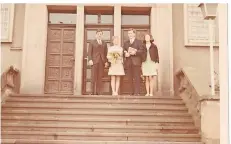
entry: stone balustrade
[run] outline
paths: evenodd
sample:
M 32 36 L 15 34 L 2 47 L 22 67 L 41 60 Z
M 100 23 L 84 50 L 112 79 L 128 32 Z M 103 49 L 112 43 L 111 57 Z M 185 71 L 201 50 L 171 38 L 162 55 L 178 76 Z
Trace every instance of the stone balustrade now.
M 200 128 L 201 124 L 200 119 L 201 119 L 200 112 L 200 108 L 199 95 L 185 72 L 187 71 L 186 69 L 182 69 L 176 74 L 179 84 L 178 93 L 179 95 L 183 100 L 189 110 L 189 113 L 193 116 L 194 122 L 196 126 L 196 127 Z
M 219 128 L 220 130 L 219 121 L 219 115 L 220 117 L 219 110 L 220 106 L 219 105 L 220 96 L 219 95 L 219 82 L 218 75 L 216 72 L 215 79 L 215 85 L 216 95 L 210 95 L 211 91 L 211 88 L 208 82 L 209 80 L 209 76 L 207 77 L 199 72 L 195 69 L 190 67 L 186 67 L 181 69 L 176 73 L 177 83 L 177 89 L 178 87 L 177 93 L 182 99 L 187 107 L 189 112 L 192 116 L 196 127 L 200 129 L 200 132 L 202 137 L 202 141 L 206 144 L 219 144 Z
M 1 78 L 1 102 L 4 103 L 4 102 L 9 95 L 13 93 L 19 93 L 20 87 L 20 74 L 19 70 L 14 67 L 15 66 L 10 66 L 6 71 L 2 73 Z

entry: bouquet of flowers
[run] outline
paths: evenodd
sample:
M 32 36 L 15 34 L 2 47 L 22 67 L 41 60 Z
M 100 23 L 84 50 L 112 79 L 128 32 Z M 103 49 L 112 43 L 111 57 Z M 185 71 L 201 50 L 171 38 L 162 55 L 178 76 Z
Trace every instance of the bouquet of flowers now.
M 109 59 L 112 63 L 116 63 L 116 62 L 119 58 L 121 56 L 119 52 L 117 51 L 111 51 L 113 52 L 109 52 L 108 55 Z

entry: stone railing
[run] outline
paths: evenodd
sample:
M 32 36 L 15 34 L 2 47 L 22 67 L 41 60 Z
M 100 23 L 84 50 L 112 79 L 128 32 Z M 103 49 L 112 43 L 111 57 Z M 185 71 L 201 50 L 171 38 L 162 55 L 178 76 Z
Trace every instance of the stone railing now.
M 202 142 L 204 142 L 206 144 L 220 144 L 220 96 L 216 95 L 215 96 L 207 95 L 208 96 L 203 96 L 200 98 L 201 112 L 201 132 Z
M 187 107 L 189 112 L 192 116 L 196 127 L 200 129 L 200 133 L 202 138 L 202 142 L 206 144 L 212 144 L 219 143 L 219 114 L 220 110 L 219 109 L 219 80 L 218 76 L 219 76 L 216 72 L 215 75 L 215 89 L 217 93 L 214 96 L 210 95 L 211 91 L 211 87 L 210 87 L 208 82 L 210 81 L 209 75 L 206 73 L 195 69 L 190 67 L 186 67 L 181 69 L 176 73 L 177 82 L 176 85 L 178 89 L 177 93 L 183 100 Z
M 195 88 L 191 82 L 187 74 L 187 70 L 189 70 L 184 68 L 180 70 L 176 73 L 176 74 L 178 85 L 178 95 L 182 98 L 186 105 L 189 110 L 189 112 L 193 117 L 194 122 L 196 126 L 196 127 L 200 128 L 201 125 L 199 124 L 201 123 L 200 120 L 201 116 L 200 115 L 200 107 L 199 96 Z
M 20 74 L 19 70 L 12 66 L 10 66 L 3 74 L 2 72 L 1 79 L 1 103 L 4 103 L 8 96 L 13 93 L 19 93 L 20 87 Z
M 183 68 L 176 73 L 178 89 L 178 95 L 182 98 L 188 109 L 190 114 L 192 115 L 194 122 L 196 127 L 199 128 L 201 127 L 201 124 L 200 99 L 199 95 L 193 83 L 192 84 L 192 80 L 196 78 L 195 74 L 194 76 L 193 73 L 193 69 L 191 68 Z
M 220 113 L 219 106 L 219 85 L 218 74 L 215 75 L 215 79 L 216 95 L 210 95 L 211 91 L 211 88 L 208 83 L 210 79 L 209 78 L 208 74 L 190 67 L 187 67 L 180 69 L 176 74 L 177 81 L 176 85 L 178 89 L 177 93 L 183 100 L 187 107 L 189 112 L 192 116 L 196 127 L 200 129 L 200 133 L 202 137 L 202 141 L 206 144 L 214 144 L 218 142 L 219 142 L 219 111 Z

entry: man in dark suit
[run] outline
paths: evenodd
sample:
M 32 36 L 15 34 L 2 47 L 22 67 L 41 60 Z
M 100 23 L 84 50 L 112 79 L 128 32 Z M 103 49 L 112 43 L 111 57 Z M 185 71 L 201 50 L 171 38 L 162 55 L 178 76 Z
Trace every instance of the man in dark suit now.
M 140 95 L 141 69 L 142 59 L 141 59 L 144 52 L 144 50 L 142 46 L 142 42 L 135 37 L 136 35 L 136 31 L 133 29 L 129 29 L 128 34 L 129 40 L 124 43 L 123 48 L 124 48 L 125 60 L 126 74 L 128 77 L 129 85 L 131 88 L 131 95 Z M 133 78 L 135 83 L 133 85 Z M 134 50 L 131 50 L 132 49 Z
M 96 39 L 92 41 L 89 45 L 88 52 L 89 65 L 93 66 L 92 67 L 92 94 L 96 95 L 101 94 L 102 79 L 103 77 L 104 71 L 104 67 L 106 67 L 108 66 L 107 57 L 106 59 L 107 51 L 107 45 L 103 40 L 102 42 L 102 37 L 103 33 L 101 30 L 97 30 L 96 35 Z

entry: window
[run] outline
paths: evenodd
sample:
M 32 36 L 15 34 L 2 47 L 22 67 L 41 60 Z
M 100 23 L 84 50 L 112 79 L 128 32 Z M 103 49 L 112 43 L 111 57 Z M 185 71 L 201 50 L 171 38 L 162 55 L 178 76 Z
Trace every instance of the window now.
M 111 15 L 101 15 L 100 23 L 101 22 L 103 24 L 113 24 L 113 16 Z
M 98 22 L 98 15 L 86 15 L 86 21 L 84 21 L 88 24 L 97 24 Z
M 122 25 L 149 25 L 150 21 L 150 16 L 148 15 L 122 15 Z
M 76 13 L 49 13 L 49 24 L 76 24 Z
M 85 15 L 85 23 L 88 24 L 113 24 L 113 15 L 104 15 L 98 14 L 100 15 L 94 15 L 89 14 Z

